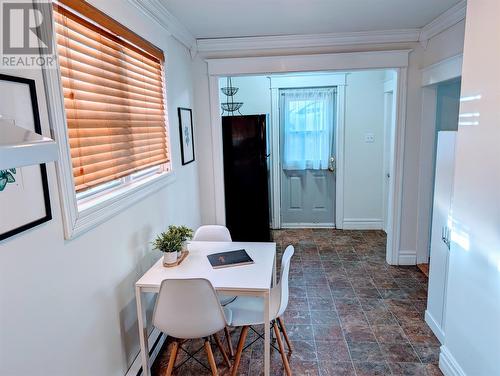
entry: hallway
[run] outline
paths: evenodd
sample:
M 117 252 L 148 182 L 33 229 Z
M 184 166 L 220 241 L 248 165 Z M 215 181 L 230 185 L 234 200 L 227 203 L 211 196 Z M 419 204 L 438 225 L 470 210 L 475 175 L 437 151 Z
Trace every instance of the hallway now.
M 290 244 L 295 246 L 296 252 L 292 262 L 290 278 L 290 302 L 283 319 L 295 347 L 289 363 L 295 375 L 350 376 L 370 376 L 375 375 L 436 376 L 441 374 L 437 366 L 440 344 L 425 323 L 423 318 L 426 305 L 427 279 L 416 267 L 391 267 L 385 263 L 385 233 L 378 231 L 349 231 L 317 229 L 275 231 L 273 235 L 280 251 Z M 240 375 L 260 375 L 262 368 L 262 341 L 257 341 L 244 354 L 240 367 Z M 210 373 L 192 359 L 178 369 L 177 375 L 209 375 Z M 166 368 L 168 360 L 167 340 L 153 367 L 153 375 L 160 375 Z M 283 375 L 283 370 L 279 352 L 272 353 L 272 375 Z M 228 374 L 227 370 L 214 346 L 221 374 Z M 205 353 L 201 351 L 196 357 L 201 363 L 206 363 Z M 200 348 L 200 342 L 187 344 L 190 350 Z M 240 330 L 232 332 L 232 340 L 236 344 Z M 181 363 L 185 358 L 180 353 L 176 364 Z

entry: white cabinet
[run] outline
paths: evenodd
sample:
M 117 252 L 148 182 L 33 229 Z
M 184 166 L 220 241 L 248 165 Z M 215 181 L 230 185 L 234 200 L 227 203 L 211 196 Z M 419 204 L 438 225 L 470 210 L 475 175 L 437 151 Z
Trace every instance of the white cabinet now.
M 430 253 L 430 261 L 428 303 L 424 318 L 442 344 L 443 343 L 445 334 L 444 327 L 447 275 L 448 267 L 450 226 L 449 222 L 451 208 L 453 187 L 455 152 L 455 141 L 457 132 L 453 131 L 438 131 L 435 180 Z

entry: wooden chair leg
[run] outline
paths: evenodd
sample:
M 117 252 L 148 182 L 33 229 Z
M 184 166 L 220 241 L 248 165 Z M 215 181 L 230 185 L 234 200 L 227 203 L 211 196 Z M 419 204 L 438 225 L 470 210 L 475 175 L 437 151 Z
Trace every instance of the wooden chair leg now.
M 289 338 L 282 318 L 279 317 L 277 318 L 279 326 L 283 335 L 289 351 L 289 353 L 292 353 L 293 351 L 293 347 Z
M 218 335 L 219 334 L 214 334 L 213 336 L 217 345 L 219 349 L 222 354 L 224 360 L 228 367 L 229 368 L 231 368 L 231 363 L 229 358 Z
M 166 372 L 165 376 L 171 376 L 172 372 L 174 368 L 178 352 L 179 345 L 178 341 L 174 341 L 172 345 L 169 361 Z
M 249 330 L 249 326 L 243 326 L 242 329 L 240 336 L 236 353 L 231 374 L 231 376 L 236 376 L 238 372 L 238 369 L 246 339 Z
M 229 331 L 227 327 L 225 327 L 224 330 L 225 335 L 228 346 L 229 352 L 230 357 L 233 358 L 234 356 L 234 352 L 232 344 L 231 337 Z
M 211 347 L 210 342 L 207 337 L 205 340 L 205 348 L 212 373 L 212 376 L 218 376 L 218 371 L 217 367 Z
M 276 322 L 274 320 L 273 325 L 274 331 L 277 341 L 279 349 L 287 376 L 291 376 L 292 375 L 288 359 L 285 353 L 285 349 L 282 341 L 280 331 Z

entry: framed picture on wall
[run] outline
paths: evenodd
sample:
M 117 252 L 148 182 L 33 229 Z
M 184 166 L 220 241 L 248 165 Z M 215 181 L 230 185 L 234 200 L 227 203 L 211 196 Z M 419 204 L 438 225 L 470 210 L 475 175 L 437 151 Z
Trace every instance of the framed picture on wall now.
M 178 110 L 179 123 L 180 139 L 181 149 L 182 165 L 189 164 L 195 160 L 194 145 L 193 120 L 192 122 L 192 110 L 188 108 L 183 108 L 179 107 Z
M 0 170 L 0 241 L 27 230 L 52 219 L 46 168 L 45 164 L 36 165 L 17 168 L 14 166 L 6 170 Z M 0 127 L 11 127 L 15 125 L 41 134 L 41 128 L 35 82 L 31 79 L 0 74 Z

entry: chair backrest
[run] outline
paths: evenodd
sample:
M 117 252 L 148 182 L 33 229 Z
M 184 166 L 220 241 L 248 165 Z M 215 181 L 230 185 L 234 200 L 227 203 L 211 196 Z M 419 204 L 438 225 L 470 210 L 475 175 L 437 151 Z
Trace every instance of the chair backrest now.
M 271 296 L 272 299 L 275 299 L 279 297 L 280 303 L 277 312 L 275 316 L 278 317 L 282 315 L 286 309 L 288 304 L 289 296 L 289 274 L 291 259 L 294 253 L 294 247 L 290 245 L 286 248 L 282 257 L 281 268 L 281 272 L 280 279 L 277 285 L 272 289 Z
M 216 241 L 225 242 L 231 242 L 232 240 L 229 230 L 225 226 L 217 225 L 205 225 L 198 228 L 195 233 L 192 240 L 195 241 L 211 241 L 218 242 Z
M 227 324 L 225 316 L 217 295 L 209 280 L 201 279 L 172 279 L 162 281 L 156 302 L 153 315 L 153 325 L 163 332 L 175 338 L 186 339 L 200 338 L 209 336 L 225 328 Z

